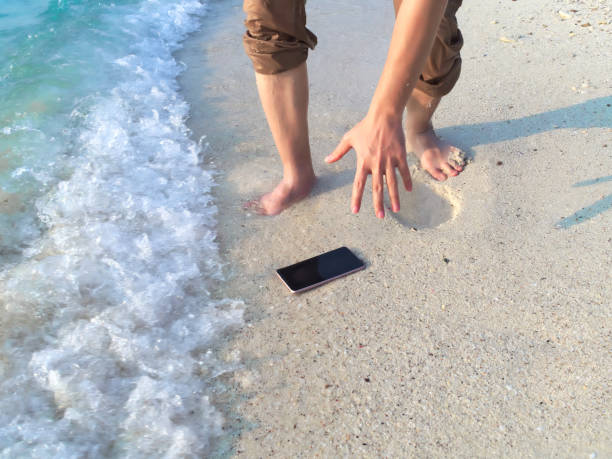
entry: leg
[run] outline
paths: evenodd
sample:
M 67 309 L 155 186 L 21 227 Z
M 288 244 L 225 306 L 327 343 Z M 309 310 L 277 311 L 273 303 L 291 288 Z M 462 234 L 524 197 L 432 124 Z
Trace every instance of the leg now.
M 245 48 L 254 65 L 259 96 L 271 131 L 283 165 L 283 178 L 275 189 L 256 200 L 248 203 L 248 207 L 255 208 L 260 214 L 271 215 L 278 214 L 291 205 L 309 195 L 315 180 L 310 153 L 307 116 L 308 106 L 308 83 L 306 61 L 308 50 L 316 45 L 316 38 L 306 27 L 305 0 L 245 0 L 244 9 L 247 14 L 247 32 L 244 37 Z
M 302 63 L 299 67 L 275 75 L 256 74 L 257 85 L 261 102 L 283 165 L 283 178 L 273 191 L 262 196 L 257 202 L 257 206 L 260 213 L 268 215 L 274 215 L 309 195 L 315 180 L 312 164 L 309 143 L 307 118 L 308 100 L 308 84 L 306 63 Z
M 459 76 L 461 64 L 459 52 L 463 42 L 461 34 L 457 26 L 455 15 L 457 10 L 461 4 L 461 0 L 449 0 L 446 11 L 441 23 L 433 46 L 430 55 L 407 105 L 407 141 L 412 150 L 420 160 L 422 167 L 426 170 L 436 179 L 442 181 L 461 172 L 465 163 L 465 155 L 457 148 L 443 141 L 435 134 L 431 120 L 433 115 L 443 96 L 451 91 Z M 396 12 L 403 0 L 394 0 Z
M 450 176 L 456 176 L 462 171 L 465 164 L 465 156 L 462 151 L 439 138 L 434 131 L 431 119 L 441 99 L 440 97 L 432 97 L 416 88 L 412 94 L 407 105 L 408 114 L 406 123 L 407 141 L 414 154 L 419 158 L 422 167 L 437 180 L 444 181 Z

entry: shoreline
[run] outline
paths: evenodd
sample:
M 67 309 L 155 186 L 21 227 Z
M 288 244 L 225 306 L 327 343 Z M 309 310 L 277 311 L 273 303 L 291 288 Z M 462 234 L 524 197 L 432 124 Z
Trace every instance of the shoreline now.
M 204 7 L 199 1 L 168 0 L 160 2 L 90 2 L 77 5 L 40 2 L 34 12 L 28 5 L 11 8 L 13 14 L 0 18 L 5 43 L 13 43 L 12 51 L 0 60 L 3 71 L 0 97 L 7 102 L 1 111 L 2 184 L 0 214 L 0 333 L 2 344 L 0 359 L 0 448 L 2 457 L 205 456 L 211 437 L 221 433 L 220 415 L 209 402 L 209 381 L 229 367 L 211 352 L 217 336 L 242 321 L 239 304 L 211 300 L 208 279 L 221 277 L 220 261 L 214 240 L 215 210 L 208 192 L 214 179 L 198 166 L 198 148 L 185 124 L 189 107 L 178 90 L 177 77 L 182 69 L 172 54 L 197 26 Z M 68 30 L 72 40 L 62 40 Z
M 224 353 L 229 361 L 239 359 L 245 366 L 224 381 L 229 390 L 218 397 L 225 405 L 227 438 L 220 439 L 219 454 L 241 455 L 460 456 L 604 456 L 612 451 L 609 387 L 604 370 L 612 365 L 609 353 L 610 252 L 611 209 L 604 206 L 611 189 L 603 182 L 580 188 L 572 185 L 607 175 L 612 168 L 609 121 L 610 83 L 604 72 L 611 51 L 601 48 L 598 60 L 584 53 L 567 60 L 563 57 L 607 37 L 611 29 L 577 30 L 570 43 L 566 38 L 568 24 L 554 15 L 554 2 L 520 11 L 513 7 L 463 5 L 459 18 L 466 39 L 462 79 L 443 104 L 435 121 L 440 134 L 475 157 L 461 176 L 439 184 L 410 162 L 416 192 L 403 196 L 400 215 L 379 221 L 372 214 L 368 190 L 361 213 L 353 217 L 348 208 L 354 163 L 352 155 L 330 167 L 322 160 L 341 137 L 364 114 L 383 62 L 392 24 L 392 7 L 329 1 L 309 5 L 309 24 L 321 40 L 309 59 L 311 82 L 310 130 L 315 170 L 319 178 L 312 197 L 274 218 L 251 216 L 240 209 L 242 202 L 271 188 L 280 177 L 280 165 L 257 98 L 250 61 L 243 54 L 241 1 L 212 2 L 201 31 L 190 37 L 178 55 L 189 67 L 178 79 L 192 112 L 188 123 L 196 140 L 204 134 L 210 146 L 205 161 L 217 170 L 218 242 L 228 280 L 218 283 L 218 297 L 244 299 L 246 326 L 226 339 Z M 274 275 L 274 269 L 346 244 L 368 263 L 366 270 L 299 296 L 290 296 Z M 554 226 L 604 197 L 604 205 L 587 218 L 560 230 Z M 542 74 L 530 62 L 547 62 L 548 73 Z M 585 19 L 597 24 L 595 13 L 584 11 Z M 333 33 L 341 24 L 346 32 Z

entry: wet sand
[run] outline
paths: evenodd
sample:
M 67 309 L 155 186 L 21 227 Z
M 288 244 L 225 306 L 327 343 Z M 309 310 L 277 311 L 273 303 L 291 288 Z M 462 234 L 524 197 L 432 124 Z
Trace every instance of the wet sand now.
M 379 221 L 373 214 L 369 189 L 359 215 L 350 214 L 349 201 L 354 168 L 354 154 L 331 166 L 322 161 L 346 131 L 365 114 L 384 60 L 393 21 L 392 2 L 321 1 L 309 3 L 309 26 L 319 35 L 319 45 L 309 59 L 311 90 L 310 127 L 314 163 L 319 179 L 312 197 L 273 219 L 243 212 L 241 203 L 272 188 L 280 178 L 280 165 L 257 98 L 252 70 L 241 45 L 242 15 L 240 0 L 213 1 L 203 27 L 178 56 L 189 66 L 180 83 L 192 106 L 190 126 L 209 145 L 203 162 L 218 171 L 219 241 L 228 279 L 217 287 L 219 297 L 243 298 L 247 306 L 247 325 L 226 341 L 226 359 L 242 362 L 242 368 L 227 379 L 217 401 L 226 411 L 228 437 L 219 443 L 217 455 L 245 457 L 606 457 L 612 455 L 611 381 L 612 225 L 612 102 L 609 72 L 611 30 L 609 7 L 601 1 L 597 10 L 577 2 L 465 4 L 458 17 L 465 37 L 462 79 L 442 103 L 434 121 L 440 135 L 469 152 L 474 160 L 461 175 L 444 183 L 434 182 L 409 156 L 415 188 L 411 196 L 401 195 L 402 211 Z M 276 277 L 274 269 L 346 244 L 368 264 L 365 270 L 302 295 L 292 296 Z

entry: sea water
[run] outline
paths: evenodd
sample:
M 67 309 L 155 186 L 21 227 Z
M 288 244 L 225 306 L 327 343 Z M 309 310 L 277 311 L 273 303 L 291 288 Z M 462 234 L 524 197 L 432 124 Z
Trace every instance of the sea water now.
M 205 24 L 205 5 L 195 0 L 0 0 L 0 457 L 203 457 L 213 438 L 221 434 L 223 418 L 212 402 L 213 382 L 231 367 L 213 352 L 221 333 L 242 322 L 242 310 L 239 302 L 214 300 L 208 290 L 221 279 L 221 264 L 215 242 L 215 207 L 211 197 L 214 174 L 201 167 L 201 147 L 184 124 L 189 110 L 175 80 L 184 67 L 172 55 L 186 35 Z

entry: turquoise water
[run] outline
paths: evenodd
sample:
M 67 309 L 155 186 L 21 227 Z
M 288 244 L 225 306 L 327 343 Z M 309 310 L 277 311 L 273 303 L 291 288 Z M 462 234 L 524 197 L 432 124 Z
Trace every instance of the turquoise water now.
M 0 0 L 0 457 L 203 457 L 224 423 L 211 398 L 216 378 L 232 368 L 211 352 L 219 333 L 242 322 L 241 303 L 215 300 L 209 294 L 211 283 L 222 279 L 215 234 L 216 208 L 210 194 L 214 175 L 200 166 L 201 147 L 184 123 L 190 109 L 180 92 L 176 78 L 183 69 L 172 54 L 191 31 L 206 25 L 205 6 L 198 0 Z
M 4 0 L 0 5 L 0 107 L 0 191 L 4 200 L 5 214 L 0 216 L 1 241 L 0 248 L 4 254 L 15 254 L 41 232 L 25 207 L 31 206 L 35 198 L 41 196 L 67 172 L 66 157 L 80 154 L 80 150 L 74 146 L 74 138 L 78 133 L 74 126 L 78 121 L 71 113 L 92 98 L 109 91 L 120 76 L 114 61 L 129 52 L 129 43 L 135 40 L 129 29 L 129 21 L 115 20 L 134 12 L 139 4 L 134 1 L 105 2 L 28 0 L 21 2 Z

